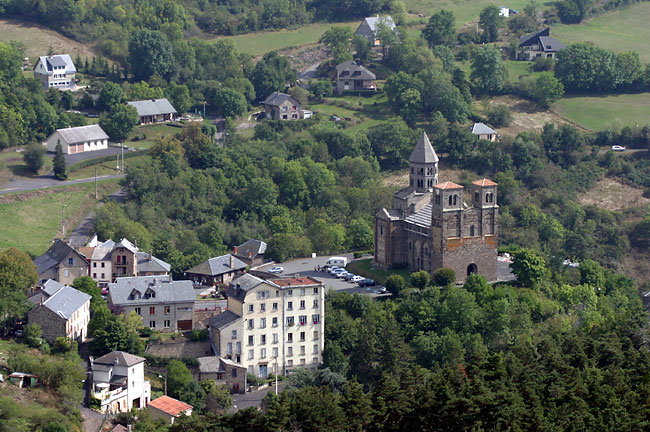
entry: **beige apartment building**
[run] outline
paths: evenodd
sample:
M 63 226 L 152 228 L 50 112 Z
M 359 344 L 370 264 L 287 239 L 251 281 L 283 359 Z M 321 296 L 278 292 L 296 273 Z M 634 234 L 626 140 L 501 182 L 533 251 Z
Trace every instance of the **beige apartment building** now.
M 310 277 L 298 276 L 265 280 L 250 274 L 245 274 L 234 280 L 227 290 L 228 311 L 214 317 L 210 323 L 211 338 L 216 355 L 229 359 L 247 368 L 248 372 L 263 378 L 274 372 L 285 375 L 298 368 L 316 369 L 321 362 L 324 345 L 324 283 Z

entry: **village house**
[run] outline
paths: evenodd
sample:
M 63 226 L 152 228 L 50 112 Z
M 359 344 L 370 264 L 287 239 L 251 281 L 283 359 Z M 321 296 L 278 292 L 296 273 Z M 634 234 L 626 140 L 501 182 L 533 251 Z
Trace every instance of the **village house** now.
M 265 259 L 264 256 L 267 248 L 267 244 L 261 240 L 251 239 L 240 245 L 234 247 L 233 255 L 251 267 L 255 267 L 263 264 Z
M 147 407 L 153 419 L 160 418 L 166 419 L 170 425 L 174 423 L 175 419 L 183 415 L 191 416 L 193 408 L 192 406 L 183 402 L 165 395 L 153 400 Z
M 274 92 L 262 103 L 265 110 L 265 118 L 273 120 L 295 120 L 300 119 L 301 111 L 302 107 L 301 103 L 290 95 L 284 93 Z
M 242 261 L 231 254 L 211 258 L 193 267 L 185 272 L 185 276 L 197 285 L 216 287 L 219 284 L 229 283 L 232 279 L 246 272 L 247 264 Z
M 108 148 L 108 141 L 109 137 L 98 124 L 84 126 L 58 129 L 47 138 L 46 145 L 49 152 L 55 152 L 57 144 L 60 144 L 64 154 L 73 154 L 90 151 L 103 150 Z
M 60 239 L 56 239 L 47 251 L 42 255 L 33 260 L 37 268 L 39 283 L 43 284 L 50 279 L 57 281 L 63 284 L 72 284 L 74 280 L 79 277 L 88 275 L 88 264 L 85 256 Z
M 59 89 L 71 89 L 76 87 L 75 80 L 76 69 L 70 56 L 66 54 L 61 55 L 40 56 L 34 67 L 34 79 L 41 82 L 43 86 L 46 90 L 52 87 Z
M 114 351 L 96 359 L 90 358 L 92 373 L 92 391 L 91 396 L 100 401 L 100 412 L 112 414 L 129 411 L 133 408 L 143 408 L 147 406 L 151 397 L 150 383 L 145 377 L 145 358 L 120 351 Z
M 361 36 L 365 38 L 370 42 L 372 46 L 379 46 L 382 44 L 378 33 L 381 23 L 394 32 L 396 30 L 396 26 L 391 16 L 376 16 L 374 17 L 369 17 L 365 18 L 354 33 L 355 36 Z
M 215 356 L 197 358 L 199 365 L 198 381 L 213 380 L 218 385 L 226 385 L 231 393 L 244 393 L 246 388 L 246 380 L 247 368 L 229 359 Z
M 537 58 L 544 58 L 555 59 L 558 51 L 565 49 L 566 45 L 550 36 L 550 28 L 548 27 L 534 33 L 520 37 L 519 42 L 518 58 L 521 60 L 533 61 Z
M 188 280 L 178 281 L 170 281 L 168 276 L 118 277 L 115 282 L 108 285 L 108 291 L 107 302 L 110 309 L 116 314 L 123 313 L 127 314 L 134 311 L 142 317 L 144 326 L 165 332 L 187 331 L 192 330 L 194 321 L 194 306 L 195 296 L 192 282 Z
M 478 122 L 474 124 L 471 129 L 472 134 L 477 135 L 478 139 L 492 141 L 497 141 L 498 133 L 483 123 Z
M 52 344 L 57 337 L 63 337 L 80 342 L 85 341 L 87 334 L 87 327 L 90 320 L 90 302 L 91 296 L 76 289 L 59 283 L 55 281 L 47 281 L 42 289 L 30 297 L 30 301 L 36 305 L 28 313 L 28 322 L 40 325 L 42 332 L 42 337 Z
M 351 90 L 358 91 L 368 90 L 375 91 L 377 88 L 374 82 L 376 75 L 355 61 L 347 61 L 336 66 L 337 74 L 337 79 L 336 90 L 338 94 L 343 94 L 343 92 Z
M 210 335 L 215 355 L 231 360 L 235 363 L 247 368 L 248 372 L 264 378 L 271 373 L 286 375 L 297 368 L 307 368 L 314 371 L 321 362 L 324 345 L 324 283 L 313 278 L 298 276 L 265 280 L 247 273 L 232 281 L 227 290 L 227 300 L 228 310 L 213 317 L 210 323 Z
M 137 110 L 140 124 L 146 124 L 172 121 L 177 113 L 176 109 L 171 104 L 165 97 L 161 99 L 157 99 L 134 101 L 127 102 L 127 104 L 133 106 Z

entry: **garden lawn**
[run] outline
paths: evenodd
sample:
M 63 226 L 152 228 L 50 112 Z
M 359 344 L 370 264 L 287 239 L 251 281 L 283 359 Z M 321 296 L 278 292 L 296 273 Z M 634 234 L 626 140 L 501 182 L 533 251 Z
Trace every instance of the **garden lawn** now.
M 153 146 L 153 145 L 158 138 L 175 135 L 181 131 L 182 127 L 179 127 L 180 123 L 164 123 L 162 124 L 146 125 L 138 126 L 134 129 L 130 136 L 125 143 L 128 147 L 138 149 L 147 149 Z
M 66 232 L 70 233 L 92 209 L 96 207 L 98 203 L 94 198 L 94 182 L 84 184 L 46 189 L 0 196 L 0 250 L 13 246 L 36 256 L 40 255 L 46 251 L 54 238 L 61 235 L 61 215 L 62 205 L 66 204 Z M 100 199 L 115 192 L 119 187 L 116 179 L 100 181 L 98 189 Z
M 360 21 L 353 22 L 333 23 L 321 23 L 311 24 L 292 30 L 282 30 L 271 32 L 263 32 L 253 33 L 229 37 L 240 52 L 256 56 L 264 54 L 271 51 L 294 47 L 317 42 L 323 34 L 333 26 L 344 26 L 350 28 L 353 32 L 359 26 Z
M 443 9 L 447 10 L 453 13 L 456 19 L 456 26 L 457 28 L 470 21 L 477 21 L 483 8 L 489 5 L 494 5 L 499 7 L 503 5 L 518 11 L 523 11 L 523 8 L 530 2 L 527 0 L 511 0 L 507 2 L 500 2 L 492 0 L 404 0 L 407 11 L 418 14 L 424 14 L 428 18 L 430 15 Z M 541 10 L 548 8 L 547 3 L 537 2 Z
M 638 52 L 643 63 L 650 63 L 650 46 L 648 42 L 650 38 L 650 27 L 648 23 L 650 19 L 650 3 L 637 3 L 637 4 L 599 16 L 584 23 L 575 25 L 559 25 L 551 29 L 551 35 L 566 44 L 577 42 L 592 42 L 598 46 L 617 52 L 630 51 Z
M 640 94 L 628 94 L 597 97 L 588 96 L 580 97 L 567 97 L 556 102 L 552 105 L 552 110 L 564 117 L 587 128 L 595 131 L 626 126 L 646 125 L 650 123 L 650 118 L 647 113 L 650 105 L 650 93 L 642 93 Z
M 85 167 L 69 174 L 69 180 L 88 178 L 95 176 L 95 169 L 97 169 L 97 176 L 112 175 L 117 174 L 116 165 L 117 159 Z M 124 164 L 127 168 L 132 168 L 151 163 L 151 156 L 146 155 L 124 159 Z
M 376 280 L 378 283 L 383 285 L 388 277 L 395 274 L 402 276 L 407 284 L 409 283 L 410 273 L 405 269 L 385 270 L 373 267 L 371 258 L 367 259 L 355 260 L 349 263 L 346 268 L 349 272 L 368 278 Z

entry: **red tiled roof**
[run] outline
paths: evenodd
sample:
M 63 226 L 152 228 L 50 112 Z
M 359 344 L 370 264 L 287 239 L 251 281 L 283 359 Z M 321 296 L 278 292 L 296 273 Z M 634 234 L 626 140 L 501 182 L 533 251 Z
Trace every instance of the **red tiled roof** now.
M 440 189 L 463 189 L 463 186 L 457 184 L 449 181 L 446 182 L 437 184 L 433 187 Z
M 175 399 L 168 396 L 162 396 L 151 401 L 149 405 L 154 407 L 164 412 L 173 416 L 176 416 L 188 410 L 194 408 L 190 405 Z
M 278 285 L 283 287 L 288 286 L 304 286 L 309 285 L 320 284 L 320 282 L 316 280 L 309 277 L 289 277 L 285 278 L 273 279 L 272 282 Z
M 484 178 L 482 180 L 478 180 L 471 183 L 478 186 L 497 186 L 498 184 L 488 179 Z

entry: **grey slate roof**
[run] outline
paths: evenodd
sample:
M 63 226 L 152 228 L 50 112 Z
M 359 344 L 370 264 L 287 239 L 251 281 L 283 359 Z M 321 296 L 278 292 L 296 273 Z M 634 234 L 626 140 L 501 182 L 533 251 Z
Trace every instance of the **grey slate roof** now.
M 232 255 L 229 254 L 211 258 L 186 271 L 186 273 L 201 274 L 201 275 L 216 276 L 235 271 L 245 269 L 248 265 Z M 233 267 L 230 266 L 232 256 L 234 263 Z
M 376 79 L 375 74 L 370 71 L 362 65 L 358 64 L 354 61 L 350 60 L 342 63 L 336 66 L 337 71 L 338 79 L 359 80 L 372 80 Z
M 243 368 L 243 366 L 236 363 L 230 360 L 216 356 L 197 357 L 199 364 L 199 369 L 201 373 L 209 373 L 226 372 L 225 365 L 228 365 Z
M 165 97 L 161 99 L 153 99 L 149 100 L 133 101 L 127 102 L 128 105 L 135 107 L 140 117 L 147 116 L 151 116 L 165 114 L 176 114 L 177 112 L 171 104 Z
M 42 274 L 44 272 L 57 265 L 74 249 L 60 239 L 57 239 L 44 254 L 36 258 L 34 262 L 37 268 L 38 274 Z
M 368 17 L 363 20 L 368 24 L 368 25 L 371 30 L 376 34 L 378 25 L 380 21 L 380 19 L 384 21 L 384 24 L 388 26 L 391 30 L 395 30 L 396 26 L 391 16 L 384 16 L 382 17 L 378 16 L 373 17 Z
M 471 132 L 476 135 L 491 134 L 497 134 L 497 132 L 489 127 L 483 123 L 478 122 L 474 124 Z
M 138 252 L 138 248 L 126 238 L 123 238 L 119 243 L 114 246 L 113 250 L 114 250 L 121 247 L 125 248 L 133 253 L 137 253 Z
M 42 306 L 47 308 L 67 320 L 88 301 L 91 299 L 91 296 L 75 289 L 69 286 L 63 286 L 43 302 Z
M 558 51 L 565 48 L 566 46 L 565 44 L 549 36 L 539 36 L 539 40 L 545 52 L 551 52 Z
M 241 245 L 237 246 L 237 253 L 234 255 L 237 256 L 247 258 L 249 257 L 249 251 L 251 255 L 251 258 L 255 258 L 259 255 L 263 255 L 267 248 L 267 244 L 261 240 L 251 239 Z
M 50 279 L 44 283 L 42 289 L 46 292 L 48 296 L 52 296 L 62 288 L 66 285 L 60 283 L 57 281 Z
M 233 280 L 229 286 L 226 294 L 228 297 L 232 297 L 242 302 L 248 291 L 265 282 L 263 279 L 256 277 L 251 274 L 247 273 Z
M 432 209 L 432 205 L 428 204 L 420 210 L 406 218 L 405 221 L 410 224 L 413 224 L 426 227 L 431 227 Z
M 522 36 L 518 39 L 520 43 L 519 46 L 529 46 L 537 43 L 538 37 L 543 36 L 550 36 L 550 29 L 551 28 L 547 27 L 543 29 L 527 35 Z
M 171 265 L 156 257 L 149 254 L 145 252 L 137 252 L 137 268 L 138 272 L 169 272 L 171 268 Z
M 269 96 L 268 96 L 264 102 L 261 103 L 265 105 L 278 106 L 288 100 L 292 100 L 292 103 L 297 106 L 300 106 L 300 103 L 294 98 L 290 95 L 283 93 L 278 92 L 274 92 Z
M 416 145 L 409 158 L 409 162 L 416 163 L 435 163 L 439 161 L 439 160 L 428 138 L 427 134 L 423 131 Z
M 180 303 L 194 302 L 195 296 L 192 281 L 187 280 L 175 281 L 169 281 L 169 276 L 140 276 L 136 277 L 129 277 L 117 278 L 115 282 L 108 285 L 109 289 L 109 294 L 112 304 L 116 306 L 129 305 Z
M 146 359 L 126 352 L 120 351 L 114 351 L 94 360 L 94 363 L 98 364 L 107 365 L 116 365 L 125 366 L 129 367 L 145 361 Z
M 54 74 L 54 67 L 66 66 L 65 72 L 77 72 L 73 62 L 71 58 L 68 54 L 60 54 L 62 55 L 44 56 L 40 56 L 35 66 L 40 62 L 44 65 L 49 75 Z M 61 73 L 58 70 L 57 73 Z
M 107 258 L 107 257 L 112 251 L 115 246 L 115 242 L 112 240 L 108 240 L 102 243 L 101 243 L 94 248 L 91 259 L 96 260 L 103 260 Z
M 76 127 L 61 129 L 56 130 L 64 141 L 69 144 L 108 139 L 109 137 L 98 124 Z
M 220 329 L 225 327 L 238 319 L 242 318 L 229 310 L 227 310 L 219 314 L 213 316 L 210 321 L 210 326 L 214 328 Z

